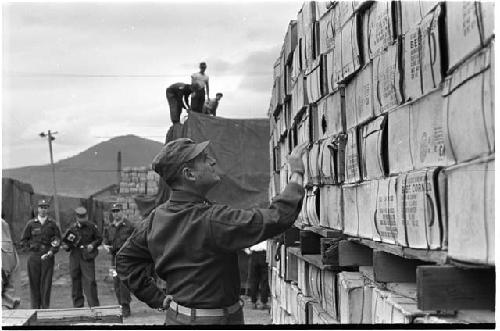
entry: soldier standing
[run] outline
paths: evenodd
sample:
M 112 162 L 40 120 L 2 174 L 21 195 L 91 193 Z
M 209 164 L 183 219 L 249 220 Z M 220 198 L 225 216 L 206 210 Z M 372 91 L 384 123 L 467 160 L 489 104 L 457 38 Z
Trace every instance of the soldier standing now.
M 90 307 L 99 306 L 98 295 L 95 274 L 95 258 L 98 253 L 98 247 L 102 241 L 102 237 L 94 223 L 88 220 L 87 211 L 84 207 L 79 207 L 75 209 L 76 217 L 76 221 L 66 232 L 63 238 L 62 247 L 67 251 L 71 251 L 70 256 L 70 271 L 72 283 L 72 291 L 73 307 L 84 307 L 84 297 L 82 293 L 82 282 L 83 284 L 83 291 Z
M 104 236 L 104 247 L 112 255 L 112 264 L 113 270 L 116 270 L 116 254 L 122 246 L 134 231 L 134 226 L 123 216 L 122 209 L 122 205 L 118 203 L 113 203 L 111 210 L 113 217 L 113 223 L 105 229 Z M 113 276 L 115 292 L 118 302 L 122 307 L 123 316 L 126 317 L 130 316 L 131 312 L 130 307 L 130 303 L 131 299 L 130 292 L 125 285 L 114 272 Z
M 31 301 L 31 307 L 34 309 L 47 309 L 50 305 L 50 298 L 52 283 L 52 278 L 54 267 L 54 256 L 58 251 L 60 244 L 61 235 L 60 230 L 56 223 L 48 214 L 49 203 L 43 199 L 38 201 L 38 215 L 33 219 L 29 220 L 23 231 L 21 239 L 21 246 L 29 249 L 30 254 L 27 263 L 27 269 L 29 278 Z
M 191 75 L 191 86 L 196 86 L 199 88 L 196 88 L 191 96 L 191 109 L 195 112 L 202 113 L 204 102 L 205 104 L 205 96 L 209 99 L 209 76 L 205 73 L 207 66 L 205 62 L 200 62 L 199 67 L 200 71 Z

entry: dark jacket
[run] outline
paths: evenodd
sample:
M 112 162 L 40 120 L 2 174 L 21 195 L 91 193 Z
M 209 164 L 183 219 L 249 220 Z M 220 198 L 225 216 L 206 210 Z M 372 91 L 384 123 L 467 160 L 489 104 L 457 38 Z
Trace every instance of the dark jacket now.
M 110 251 L 111 255 L 115 255 L 130 236 L 133 232 L 135 228 L 127 219 L 123 219 L 117 226 L 113 223 L 107 226 L 104 231 L 104 243 L 111 246 Z
M 39 252 L 44 254 L 51 250 L 54 254 L 58 252 L 61 240 L 61 232 L 55 221 L 52 218 L 48 217 L 43 226 L 37 218 L 29 220 L 24 229 L 22 234 L 20 243 L 23 248 L 27 248 L 31 251 L 35 252 Z
M 184 191 L 173 191 L 169 201 L 156 208 L 128 240 L 117 255 L 117 272 L 137 298 L 154 308 L 161 307 L 165 295 L 159 290 L 151 277 L 154 269 L 159 277 L 166 281 L 167 292 L 179 304 L 193 308 L 219 308 L 232 305 L 239 300 L 240 284 L 237 251 L 272 237 L 291 227 L 299 213 L 305 189 L 295 183 L 290 183 L 280 195 L 275 198 L 268 209 L 254 209 L 248 210 L 234 209 L 224 205 L 213 204 L 200 197 Z

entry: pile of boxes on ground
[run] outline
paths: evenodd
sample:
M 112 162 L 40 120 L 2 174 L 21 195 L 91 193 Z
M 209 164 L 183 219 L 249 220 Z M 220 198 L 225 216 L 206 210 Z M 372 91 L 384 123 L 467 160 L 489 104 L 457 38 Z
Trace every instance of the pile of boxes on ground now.
M 355 2 L 304 2 L 296 21 L 290 21 L 281 53 L 274 66 L 274 83 L 270 107 L 271 135 L 270 143 L 271 165 L 270 199 L 279 193 L 288 181 L 286 158 L 295 145 L 308 141 L 309 147 L 303 158 L 306 168 L 306 194 L 296 226 L 311 225 L 337 229 L 347 235 L 404 247 L 446 251 L 451 260 L 494 266 L 494 65 L 493 2 L 447 2 L 427 1 Z M 375 288 L 368 294 L 359 273 L 341 272 L 337 276 L 339 307 L 326 310 L 333 319 L 342 322 L 393 323 L 402 319 L 377 320 L 378 314 L 359 314 L 343 320 L 342 313 L 350 310 L 342 302 L 343 291 L 358 289 L 365 299 L 371 297 L 378 309 L 397 309 L 411 306 L 405 299 Z M 280 297 L 280 290 L 298 297 L 304 287 L 283 284 L 272 270 L 275 299 Z M 303 322 L 300 316 L 283 317 L 283 312 L 273 311 L 273 322 Z M 319 278 L 325 287 L 330 276 Z M 286 307 L 285 312 L 292 313 L 296 307 Z M 303 305 L 302 299 L 296 299 L 295 305 Z M 312 309 L 322 302 L 317 300 Z
M 143 194 L 148 195 L 154 195 L 158 193 L 159 175 L 148 167 L 143 166 L 141 167 L 124 167 L 121 172 L 118 202 L 122 203 L 125 217 L 129 218 L 130 220 L 134 220 L 140 218 L 140 213 L 133 197 L 135 195 Z

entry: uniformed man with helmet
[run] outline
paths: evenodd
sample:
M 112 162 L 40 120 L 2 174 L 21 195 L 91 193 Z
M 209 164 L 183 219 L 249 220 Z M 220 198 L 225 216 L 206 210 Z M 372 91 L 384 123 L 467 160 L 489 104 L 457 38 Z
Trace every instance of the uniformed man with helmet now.
M 75 222 L 67 230 L 63 238 L 62 246 L 66 251 L 70 251 L 70 272 L 72 283 L 72 298 L 74 307 L 84 307 L 84 294 L 90 307 L 99 306 L 98 294 L 95 273 L 95 259 L 98 254 L 98 247 L 102 242 L 102 237 L 95 223 L 89 220 L 87 214 L 87 210 L 83 207 L 78 207 L 74 210 L 76 215 Z
M 61 241 L 61 233 L 59 228 L 55 221 L 48 215 L 49 204 L 47 200 L 42 199 L 38 201 L 38 212 L 36 217 L 28 221 L 23 231 L 20 243 L 22 248 L 29 250 L 29 255 L 27 263 L 27 269 L 29 278 L 31 306 L 34 309 L 48 309 L 50 305 L 50 299 L 54 266 L 54 255 L 58 252 Z
M 147 303 L 150 307 L 166 309 L 166 325 L 214 324 L 244 324 L 242 305 L 240 301 L 240 282 L 237 252 L 283 232 L 292 226 L 299 213 L 304 193 L 302 185 L 304 169 L 301 156 L 304 145 L 297 147 L 289 156 L 290 181 L 281 194 L 274 198 L 269 208 L 236 209 L 209 201 L 205 196 L 221 179 L 215 168 L 216 160 L 207 154 L 208 141 L 196 144 L 192 139 L 181 138 L 165 144 L 153 161 L 153 169 L 165 180 L 172 190 L 169 200 L 156 208 L 127 241 L 117 255 L 117 272 L 138 299 Z M 166 294 L 159 289 L 151 276 L 153 271 L 166 282 Z

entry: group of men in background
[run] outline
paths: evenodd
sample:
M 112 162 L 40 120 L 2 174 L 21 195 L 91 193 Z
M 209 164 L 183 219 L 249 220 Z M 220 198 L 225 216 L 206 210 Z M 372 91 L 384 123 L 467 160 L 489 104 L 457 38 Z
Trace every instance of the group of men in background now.
M 200 62 L 199 67 L 200 71 L 191 75 L 191 84 L 181 83 L 176 83 L 169 86 L 166 90 L 166 97 L 169 104 L 171 121 L 175 124 L 180 122 L 180 116 L 182 112 L 182 109 L 190 110 L 194 112 L 207 114 L 216 116 L 216 112 L 219 102 L 224 95 L 220 92 L 216 94 L 216 98 L 210 98 L 209 89 L 209 76 L 205 73 L 207 66 L 205 62 Z M 189 103 L 189 96 L 191 102 L 191 106 Z
M 124 217 L 121 204 L 117 203 L 112 204 L 110 222 L 104 229 L 104 235 L 102 235 L 93 221 L 89 220 L 87 210 L 83 207 L 75 208 L 75 220 L 69 227 L 62 236 L 59 228 L 55 221 L 48 215 L 49 202 L 43 199 L 38 201 L 37 215 L 27 223 L 23 231 L 20 242 L 20 248 L 29 251 L 27 266 L 30 290 L 31 309 L 46 309 L 50 307 L 50 301 L 55 255 L 61 248 L 69 252 L 69 266 L 72 286 L 71 295 L 74 308 L 84 307 L 85 295 L 89 307 L 99 306 L 95 267 L 95 259 L 98 254 L 98 248 L 102 243 L 104 248 L 111 256 L 111 268 L 117 300 L 122 307 L 122 312 L 124 317 L 130 316 L 130 293 L 116 275 L 116 254 L 134 230 L 134 226 Z M 20 300 L 15 294 L 13 279 L 18 262 L 17 254 L 11 237 L 8 223 L 2 219 L 2 303 L 4 308 L 14 309 L 19 306 Z

